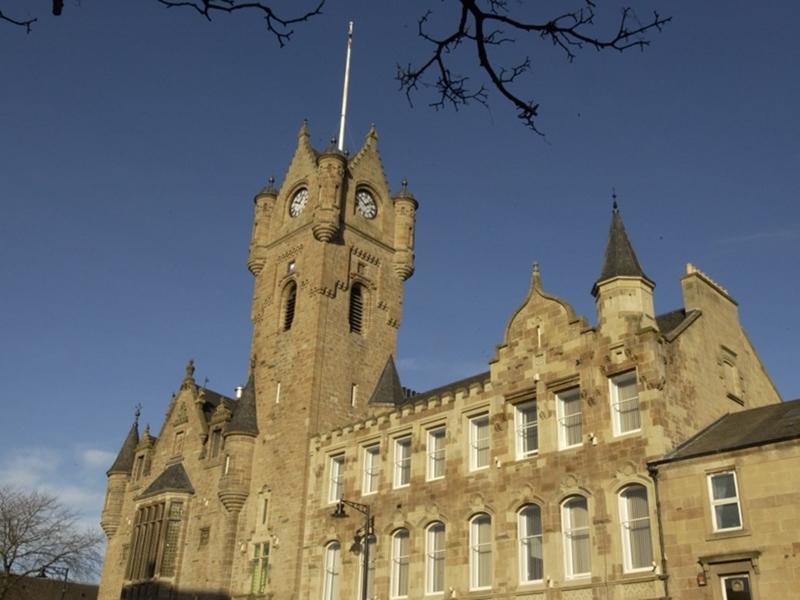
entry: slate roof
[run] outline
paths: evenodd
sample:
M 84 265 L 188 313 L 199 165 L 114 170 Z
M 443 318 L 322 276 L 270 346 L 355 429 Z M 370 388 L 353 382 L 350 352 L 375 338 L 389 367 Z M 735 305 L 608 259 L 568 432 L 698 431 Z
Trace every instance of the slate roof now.
M 238 434 L 253 436 L 258 436 L 255 387 L 253 375 L 251 373 L 239 399 L 235 403 L 233 407 L 233 414 L 225 429 L 225 435 Z
M 207 388 L 203 388 L 203 405 L 202 409 L 207 422 L 208 422 L 218 406 L 221 403 L 233 413 L 234 412 L 237 401 L 231 398 Z
M 107 472 L 107 476 L 116 473 L 129 474 L 131 473 L 134 462 L 136 448 L 139 442 L 138 423 L 136 420 L 132 425 L 130 430 L 114 462 Z
M 658 464 L 751 447 L 800 438 L 800 398 L 792 401 L 768 405 L 725 415 L 673 450 L 662 459 L 652 462 Z
M 144 491 L 138 498 L 142 498 L 154 495 L 163 492 L 175 492 L 194 493 L 194 489 L 182 463 L 176 463 L 167 467 Z
M 369 399 L 369 404 L 388 404 L 401 405 L 406 399 L 406 395 L 404 389 L 401 385 L 398 373 L 392 356 L 389 356 L 387 361 L 376 385 Z
M 686 313 L 685 309 L 678 309 L 656 316 L 655 319 L 659 330 L 664 334 L 666 334 L 670 332 L 683 322 L 686 317 Z
M 592 294 L 596 296 L 598 284 L 609 279 L 620 276 L 640 277 L 654 285 L 654 282 L 645 275 L 640 265 L 626 231 L 620 215 L 618 207 L 615 200 L 612 211 L 612 219 L 601 273 L 592 290 Z

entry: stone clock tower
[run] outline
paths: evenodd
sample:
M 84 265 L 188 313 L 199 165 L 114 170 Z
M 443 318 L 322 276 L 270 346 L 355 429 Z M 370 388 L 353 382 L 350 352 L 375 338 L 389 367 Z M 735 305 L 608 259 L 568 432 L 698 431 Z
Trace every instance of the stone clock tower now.
M 297 147 L 280 190 L 271 183 L 257 195 L 248 266 L 255 278 L 252 311 L 253 326 L 251 383 L 258 433 L 257 440 L 241 459 L 234 456 L 234 471 L 242 475 L 238 539 L 243 547 L 251 541 L 255 522 L 267 526 L 270 540 L 270 588 L 277 598 L 289 598 L 299 587 L 309 463 L 308 442 L 311 435 L 356 421 L 369 415 L 368 401 L 396 348 L 396 337 L 402 314 L 403 282 L 413 274 L 416 201 L 403 184 L 401 193 L 391 196 L 377 149 L 377 132 L 371 128 L 361 149 L 352 158 L 337 150 L 334 144 L 320 152 L 312 148 L 305 123 L 299 133 Z M 231 596 L 249 592 L 235 583 L 247 580 L 248 560 L 233 559 Z

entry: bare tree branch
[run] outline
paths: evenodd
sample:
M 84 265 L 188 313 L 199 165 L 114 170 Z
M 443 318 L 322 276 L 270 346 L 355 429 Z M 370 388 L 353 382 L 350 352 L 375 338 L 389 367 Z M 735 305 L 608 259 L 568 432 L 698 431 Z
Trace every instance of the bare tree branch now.
M 593 0 L 586 0 L 583 6 L 542 22 L 531 22 L 509 17 L 507 1 L 500 0 L 458 0 L 460 7 L 458 20 L 451 34 L 437 38 L 426 30 L 433 12 L 429 11 L 419 20 L 418 35 L 434 47 L 431 56 L 418 67 L 398 65 L 396 77 L 410 102 L 414 93 L 422 87 L 434 87 L 439 95 L 430 105 L 437 109 L 449 106 L 458 109 L 474 101 L 486 106 L 488 99 L 485 85 L 481 84 L 475 89 L 470 87 L 469 77 L 452 71 L 448 63 L 464 41 L 475 49 L 481 71 L 491 81 L 491 86 L 513 105 L 523 125 L 540 134 L 536 125 L 539 103 L 525 99 L 513 87 L 519 78 L 530 70 L 531 62 L 529 55 L 510 67 L 497 64 L 490 54 L 490 47 L 515 42 L 530 33 L 549 42 L 563 51 L 568 61 L 574 60 L 577 51 L 589 46 L 598 51 L 611 50 L 622 52 L 631 48 L 645 49 L 650 43 L 647 34 L 658 31 L 671 21 L 671 17 L 662 17 L 656 11 L 647 22 L 640 22 L 632 8 L 626 7 L 622 9 L 616 29 L 609 34 L 601 35 L 593 32 L 596 5 Z
M 90 577 L 96 573 L 101 561 L 99 550 L 102 540 L 101 533 L 79 529 L 76 513 L 62 506 L 55 497 L 43 493 L 18 491 L 6 486 L 0 486 L 0 600 L 5 598 L 21 577 L 36 575 L 54 567 L 68 568 L 70 573 L 78 577 Z
M 8 22 L 14 25 L 20 26 L 26 28 L 26 33 L 30 33 L 32 26 L 37 20 L 37 18 L 33 18 L 25 20 L 19 20 L 8 16 L 1 11 L 0 12 L 0 20 Z
M 282 47 L 289 41 L 294 32 L 292 25 L 310 20 L 314 16 L 320 15 L 326 0 L 320 0 L 315 8 L 300 16 L 285 18 L 278 15 L 270 5 L 259 2 L 239 2 L 235 0 L 156 0 L 161 4 L 169 8 L 176 7 L 182 7 L 192 9 L 210 21 L 212 20 L 212 13 L 216 11 L 230 13 L 237 11 L 248 11 L 260 13 L 265 19 L 267 30 L 274 35 L 278 43 Z

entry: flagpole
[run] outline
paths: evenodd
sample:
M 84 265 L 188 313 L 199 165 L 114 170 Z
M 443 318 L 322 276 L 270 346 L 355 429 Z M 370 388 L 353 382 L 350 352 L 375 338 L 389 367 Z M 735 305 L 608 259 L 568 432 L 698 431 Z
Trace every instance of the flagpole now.
M 353 21 L 350 20 L 348 30 L 346 60 L 341 110 L 340 117 L 340 123 L 338 139 L 338 151 L 344 152 L 345 118 L 346 114 L 349 80 L 351 52 L 353 29 Z

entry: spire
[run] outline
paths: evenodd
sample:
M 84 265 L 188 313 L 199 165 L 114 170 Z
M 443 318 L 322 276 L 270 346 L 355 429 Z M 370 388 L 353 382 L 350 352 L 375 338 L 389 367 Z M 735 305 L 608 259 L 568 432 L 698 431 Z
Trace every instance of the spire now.
M 622 221 L 616 199 L 615 193 L 612 210 L 612 217 L 601 274 L 592 289 L 592 295 L 597 296 L 599 284 L 607 280 L 617 277 L 636 277 L 644 279 L 654 287 L 655 283 L 645 275 L 639 263 Z
M 139 442 L 138 425 L 138 421 L 141 410 L 141 405 L 137 405 L 135 413 L 135 418 L 126 438 L 122 445 L 114 462 L 107 472 L 107 475 L 118 474 L 130 474 L 133 466 L 136 448 Z
M 254 437 L 258 435 L 256 404 L 254 377 L 254 369 L 252 365 L 247 383 L 242 392 L 241 396 L 237 401 L 233 409 L 233 415 L 226 427 L 225 432 L 225 436 L 236 434 L 245 435 Z

